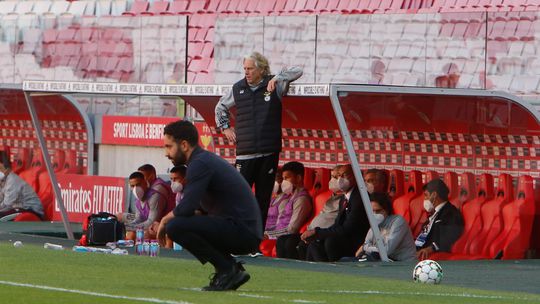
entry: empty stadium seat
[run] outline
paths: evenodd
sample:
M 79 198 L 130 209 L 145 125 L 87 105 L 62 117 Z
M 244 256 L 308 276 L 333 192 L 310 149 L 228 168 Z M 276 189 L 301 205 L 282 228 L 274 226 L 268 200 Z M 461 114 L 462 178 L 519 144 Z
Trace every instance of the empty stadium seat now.
M 405 192 L 404 187 L 405 189 L 405 180 L 403 171 L 398 169 L 393 169 L 389 171 L 388 188 L 388 192 L 390 195 L 392 199 L 398 198 L 398 197 L 402 196 Z
M 513 192 L 512 177 L 507 174 L 501 174 L 499 177 L 495 198 L 484 203 L 481 208 L 482 225 L 482 229 L 476 236 L 469 246 L 468 251 L 469 255 L 483 257 L 488 256 L 490 244 L 495 240 L 503 228 L 502 217 L 502 210 L 513 198 Z
M 447 186 L 448 186 L 449 190 L 449 194 L 448 201 L 452 203 L 459 210 L 461 210 L 462 204 L 459 199 L 460 194 L 458 182 L 458 175 L 454 172 L 449 172 L 451 171 L 444 173 L 444 181 Z
M 469 172 L 463 172 L 460 177 L 461 179 L 459 191 L 459 195 L 458 199 L 461 205 L 462 205 L 466 202 L 470 201 L 475 198 L 477 194 L 476 187 L 476 182 L 474 174 Z
M 314 170 L 313 168 L 309 168 L 305 167 L 304 170 L 304 185 L 305 189 L 309 191 L 313 188 L 314 184 L 315 175 Z
M 11 163 L 12 169 L 12 171 L 17 174 L 19 174 L 23 171 L 29 168 L 31 163 L 31 154 L 29 149 L 25 147 L 21 147 L 17 148 L 17 153 L 14 155 L 12 165 Z
M 407 185 L 407 193 L 401 196 L 396 198 L 393 202 L 393 209 L 394 213 L 403 216 L 406 221 L 410 226 L 411 221 L 410 208 L 410 204 L 412 200 L 423 195 L 422 188 L 422 175 L 420 171 L 413 170 L 409 172 L 409 177 Z
M 122 15 L 135 16 L 140 15 L 145 12 L 146 12 L 149 6 L 149 3 L 146 1 L 142 0 L 136 0 L 131 4 L 131 8 L 127 11 L 123 12 Z
M 464 231 L 462 235 L 454 244 L 452 248 L 452 255 L 451 259 L 464 259 L 469 257 L 470 250 L 469 249 L 470 245 L 481 232 L 483 227 L 481 209 L 485 202 L 492 199 L 492 192 L 489 188 L 493 189 L 493 177 L 489 174 L 482 174 L 480 178 L 480 182 L 478 186 L 478 192 L 476 197 L 464 204 L 461 211 L 464 219 Z
M 487 257 L 491 258 L 516 259 L 521 259 L 525 257 L 526 251 L 529 247 L 535 212 L 534 192 L 533 185 L 533 179 L 529 176 L 522 176 L 518 179 L 517 192 L 517 199 L 504 206 L 502 210 L 502 215 L 503 227 L 501 233 L 491 243 L 487 252 Z
M 311 197 L 315 198 L 317 196 L 321 193 L 322 193 L 328 190 L 328 186 L 331 176 L 331 170 L 326 168 L 316 168 L 318 169 L 314 169 L 314 180 L 313 187 L 310 192 Z
M 59 173 L 68 174 L 79 174 L 81 173 L 81 169 L 77 158 L 77 152 L 74 150 L 67 150 L 66 152 L 66 156 L 63 169 L 59 171 Z
M 45 171 L 45 165 L 42 152 L 39 148 L 33 150 L 32 156 L 32 160 L 31 164 L 29 168 L 19 173 L 19 176 L 29 184 L 33 188 L 36 193 L 39 191 L 39 174 Z

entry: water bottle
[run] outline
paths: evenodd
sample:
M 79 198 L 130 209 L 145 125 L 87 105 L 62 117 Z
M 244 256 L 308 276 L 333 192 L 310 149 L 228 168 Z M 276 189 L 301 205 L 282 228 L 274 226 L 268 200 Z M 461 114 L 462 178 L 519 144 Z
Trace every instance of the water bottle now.
M 146 239 L 143 243 L 143 254 L 141 255 L 149 256 L 150 254 L 150 242 L 147 240 Z
M 62 245 L 55 244 L 49 243 L 45 243 L 44 246 L 45 249 L 59 250 L 63 250 L 64 249 Z
M 110 252 L 115 255 L 127 255 L 129 254 L 127 250 L 126 249 L 116 248 Z
M 132 240 L 118 240 L 116 243 L 118 247 L 133 247 L 134 245 L 134 241 Z
M 82 246 L 74 246 L 72 249 L 73 251 L 78 252 L 90 252 L 92 251 L 88 248 L 90 247 Z
M 142 242 L 141 243 L 137 243 L 135 246 L 135 250 L 137 255 L 144 255 L 144 246 Z
M 159 254 L 159 250 L 160 246 L 157 240 L 151 240 L 150 245 L 150 256 L 153 257 L 157 257 Z
M 142 244 L 144 240 L 144 229 L 141 227 L 137 227 L 136 230 L 136 242 L 137 244 L 140 243 Z
M 109 254 L 112 253 L 112 250 L 107 248 L 85 247 L 87 246 L 74 246 L 72 250 L 78 252 L 93 252 Z

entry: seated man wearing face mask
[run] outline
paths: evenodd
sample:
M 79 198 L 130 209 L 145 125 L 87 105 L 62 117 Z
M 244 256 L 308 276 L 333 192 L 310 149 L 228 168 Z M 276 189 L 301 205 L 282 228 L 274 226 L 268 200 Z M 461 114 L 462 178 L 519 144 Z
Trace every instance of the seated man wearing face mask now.
M 417 250 L 417 256 L 419 260 L 427 259 L 431 253 L 441 251 L 446 252 L 450 252 L 451 248 L 454 243 L 462 234 L 464 227 L 464 222 L 460 211 L 452 204 L 448 200 L 449 189 L 443 181 L 437 178 L 429 182 L 423 187 L 424 193 L 424 209 L 428 212 L 429 218 L 424 224 L 420 233 L 417 237 L 415 242 Z
M 133 173 L 129 176 L 129 184 L 136 199 L 135 204 L 135 213 L 125 213 L 117 215 L 119 220 L 125 224 L 127 233 L 126 234 L 126 239 L 135 239 L 135 230 L 139 227 L 143 227 L 145 233 L 144 237 L 149 239 L 156 238 L 156 233 L 155 229 L 151 229 L 153 222 L 159 222 L 166 213 L 167 205 L 167 201 L 162 199 L 161 194 L 157 192 L 149 186 L 142 173 L 137 171 Z
M 39 198 L 30 185 L 13 172 L 11 170 L 11 166 L 7 155 L 4 151 L 0 151 L 0 220 L 5 221 L 14 219 L 19 214 L 23 212 L 30 212 L 36 215 L 40 218 L 43 218 L 44 214 L 44 210 Z
M 175 196 L 172 190 L 170 185 L 164 180 L 157 176 L 156 170 L 154 166 L 150 164 L 141 165 L 137 170 L 143 174 L 145 179 L 148 183 L 153 191 L 160 194 L 162 200 L 166 201 L 167 212 L 173 210 L 176 205 L 175 202 Z
M 302 234 L 301 239 L 308 244 L 306 259 L 312 261 L 336 261 L 345 256 L 353 256 L 356 250 L 362 243 L 369 228 L 369 223 L 356 182 L 351 165 L 345 165 L 338 169 L 338 182 L 339 188 L 344 194 L 343 198 L 340 202 L 339 209 L 336 219 L 332 226 L 325 228 L 318 227 L 308 230 Z
M 387 189 L 387 177 L 384 171 L 379 169 L 369 169 L 363 175 L 367 190 L 368 193 L 386 193 Z
M 298 259 L 296 246 L 300 240 L 300 229 L 306 222 L 310 218 L 312 210 L 312 201 L 308 192 L 303 186 L 304 165 L 298 162 L 294 161 L 285 164 L 282 169 L 282 174 L 283 180 L 281 184 L 282 193 L 275 198 L 271 203 L 268 212 L 264 235 L 265 239 L 277 239 L 276 244 L 276 252 L 278 257 Z
M 187 166 L 175 166 L 170 170 L 171 188 L 172 191 L 175 195 L 175 205 L 178 205 L 183 196 L 183 187 L 185 183 L 185 178 Z
M 399 215 L 392 214 L 391 209 L 391 202 L 387 194 L 374 192 L 370 196 L 372 210 L 379 227 L 384 246 L 386 247 L 388 257 L 392 260 L 397 261 L 416 261 L 416 249 L 414 239 L 407 223 L 403 217 Z M 356 251 L 356 260 L 361 259 L 366 259 L 369 261 L 376 261 L 380 260 L 379 250 L 377 246 L 375 238 L 372 229 L 369 229 L 363 245 Z
M 339 208 L 339 204 L 343 197 L 343 192 L 339 188 L 338 181 L 338 177 L 339 169 L 343 166 L 339 165 L 332 169 L 331 174 L 331 178 L 329 182 L 329 190 L 332 194 L 325 203 L 320 213 L 316 215 L 313 219 L 309 224 L 307 228 L 308 230 L 312 230 L 317 227 L 324 228 L 328 228 L 334 223 L 338 213 Z M 297 245 L 298 256 L 300 260 L 305 260 L 306 258 L 307 243 L 300 240 Z

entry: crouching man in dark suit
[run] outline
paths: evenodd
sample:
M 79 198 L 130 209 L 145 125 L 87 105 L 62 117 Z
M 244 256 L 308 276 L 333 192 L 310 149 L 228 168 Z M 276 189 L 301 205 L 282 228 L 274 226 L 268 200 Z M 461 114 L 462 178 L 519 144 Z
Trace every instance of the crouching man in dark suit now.
M 424 209 L 428 212 L 429 218 L 424 224 L 420 233 L 417 237 L 415 242 L 417 249 L 417 256 L 419 260 L 427 259 L 431 253 L 441 251 L 446 252 L 450 252 L 452 246 L 462 233 L 464 228 L 464 222 L 460 211 L 448 201 L 449 190 L 446 184 L 440 179 L 434 179 L 428 183 L 423 187 L 424 193 Z
M 199 138 L 197 130 L 194 125 L 186 121 L 176 121 L 164 127 L 164 143 L 166 155 L 175 166 L 187 165 L 183 197 L 173 211 L 163 218 L 158 229 L 158 238 L 163 246 L 165 242 L 165 235 L 185 248 L 202 263 L 210 262 L 215 268 L 215 273 L 210 282 L 203 290 L 214 291 L 235 290 L 251 278 L 241 264 L 236 262 L 230 254 L 246 254 L 256 251 L 262 238 L 261 214 L 256 200 L 249 185 L 236 169 L 220 157 L 201 148 L 198 144 Z

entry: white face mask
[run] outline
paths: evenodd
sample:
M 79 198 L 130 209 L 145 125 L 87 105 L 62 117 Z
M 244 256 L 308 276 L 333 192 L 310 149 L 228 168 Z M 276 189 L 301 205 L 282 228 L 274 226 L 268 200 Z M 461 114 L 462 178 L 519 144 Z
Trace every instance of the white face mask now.
M 5 174 L 2 172 L 0 172 L 0 181 L 4 179 L 5 178 Z
M 281 187 L 282 191 L 286 194 L 291 194 L 293 191 L 294 186 L 293 185 L 290 181 L 286 180 L 283 180 Z
M 425 210 L 429 213 L 430 213 L 434 210 L 434 206 L 432 202 L 429 200 L 424 200 L 423 205 Z
M 135 186 L 132 191 L 134 196 L 139 200 L 142 200 L 144 196 L 144 190 L 139 186 Z
M 171 188 L 173 193 L 178 193 L 182 192 L 183 188 L 183 184 L 179 182 L 172 182 L 171 184 Z
M 344 192 L 346 193 L 350 188 L 351 187 L 350 182 L 347 178 L 341 177 L 338 180 L 339 189 Z
M 330 190 L 334 193 L 339 192 L 340 190 L 338 182 L 338 179 L 332 177 L 329 182 L 329 190 Z
M 372 194 L 374 191 L 374 187 L 373 183 L 366 183 L 366 189 L 368 193 Z
M 378 214 L 374 214 L 375 222 L 376 220 L 377 225 L 379 225 L 383 222 L 385 218 L 383 214 L 382 214 L 376 213 Z

